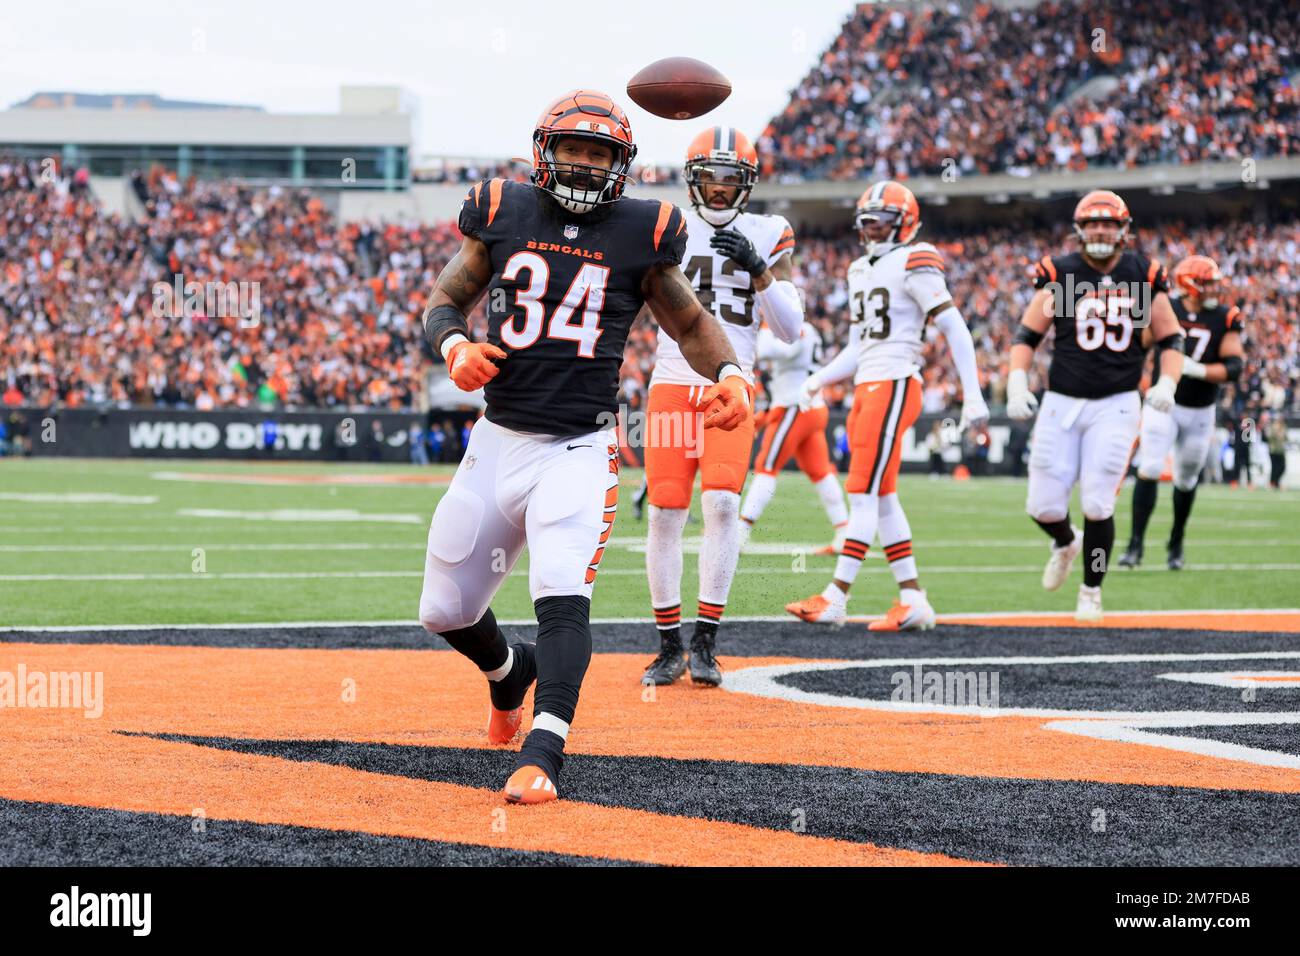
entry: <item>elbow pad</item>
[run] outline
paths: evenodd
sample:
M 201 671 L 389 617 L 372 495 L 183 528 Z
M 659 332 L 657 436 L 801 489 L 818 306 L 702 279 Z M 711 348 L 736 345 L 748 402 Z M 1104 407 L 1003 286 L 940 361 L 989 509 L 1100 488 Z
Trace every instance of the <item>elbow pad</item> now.
M 469 338 L 468 323 L 463 313 L 453 305 L 442 305 L 427 311 L 424 322 L 426 337 L 435 354 L 441 354 L 443 342 L 449 336 L 457 333 Z
M 1229 356 L 1222 359 L 1222 362 L 1225 368 L 1226 378 L 1229 381 L 1238 381 L 1243 370 L 1243 359 L 1239 356 Z
M 1037 331 L 1024 324 L 1020 324 L 1013 339 L 1013 343 L 1027 345 L 1032 349 L 1036 349 L 1038 345 L 1043 341 L 1044 334 Z

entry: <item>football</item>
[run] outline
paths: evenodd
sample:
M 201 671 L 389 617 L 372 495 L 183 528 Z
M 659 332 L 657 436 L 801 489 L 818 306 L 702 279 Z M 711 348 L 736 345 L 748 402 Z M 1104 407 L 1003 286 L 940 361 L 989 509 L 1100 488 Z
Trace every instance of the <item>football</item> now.
M 664 118 L 678 120 L 692 119 L 708 113 L 727 99 L 732 89 L 730 81 L 715 68 L 704 62 L 688 57 L 671 57 L 654 62 L 640 70 L 628 83 L 627 92 L 632 101 L 652 114 Z

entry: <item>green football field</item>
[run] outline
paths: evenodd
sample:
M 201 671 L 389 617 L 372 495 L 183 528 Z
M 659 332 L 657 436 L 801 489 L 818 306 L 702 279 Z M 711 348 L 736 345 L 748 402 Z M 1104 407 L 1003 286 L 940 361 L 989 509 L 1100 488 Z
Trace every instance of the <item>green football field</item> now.
M 416 621 L 428 519 L 446 484 L 372 483 L 397 477 L 450 476 L 451 469 L 391 465 L 48 459 L 0 459 L 0 626 L 117 625 L 314 621 Z M 1148 538 L 1148 564 L 1137 572 L 1117 570 L 1106 579 L 1107 611 L 1294 607 L 1300 572 L 1300 493 L 1202 487 L 1188 535 L 1186 571 L 1169 573 L 1163 566 L 1163 542 L 1170 524 L 1169 487 L 1164 486 Z M 1024 483 L 1006 478 L 958 482 L 906 476 L 899 491 L 911 523 L 922 582 L 938 612 L 1072 611 L 1077 579 L 1052 595 L 1037 583 L 1048 551 L 1046 539 L 1023 512 Z M 784 603 L 819 591 L 829 578 L 835 559 L 811 555 L 831 534 L 811 485 L 799 473 L 786 473 L 741 562 L 728 607 L 728 615 L 782 615 Z M 645 523 L 635 521 L 629 499 L 641 475 L 625 469 L 619 515 L 600 572 L 592 609 L 597 618 L 648 619 L 649 603 L 644 567 Z M 883 558 L 873 549 L 849 603 L 852 614 L 881 614 L 892 601 L 893 582 Z M 526 554 L 492 605 L 500 619 L 530 618 Z M 695 600 L 700 524 L 687 525 L 683 604 L 689 618 Z M 1124 489 L 1118 516 L 1119 544 L 1128 536 L 1129 490 Z

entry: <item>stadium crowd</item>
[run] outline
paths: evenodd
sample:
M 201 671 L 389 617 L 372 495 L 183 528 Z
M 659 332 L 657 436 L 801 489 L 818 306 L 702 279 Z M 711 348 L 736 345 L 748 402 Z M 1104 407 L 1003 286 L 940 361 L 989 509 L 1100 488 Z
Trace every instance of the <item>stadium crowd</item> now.
M 147 213 L 138 223 L 104 212 L 72 174 L 46 183 L 36 162 L 0 161 L 0 402 L 6 405 L 132 404 L 198 408 L 268 406 L 423 409 L 432 363 L 420 321 L 428 290 L 461 241 L 454 223 L 418 226 L 339 224 L 316 196 L 277 188 L 254 190 L 231 182 L 184 182 L 158 167 L 138 180 Z M 1137 246 L 1170 264 L 1193 251 L 1212 255 L 1232 278 L 1231 297 L 1245 314 L 1249 352 L 1246 373 L 1228 398 L 1241 410 L 1300 410 L 1296 301 L 1300 298 L 1300 222 L 1266 226 L 1243 223 L 1188 229 L 1172 224 L 1138 232 Z M 1030 295 L 1029 266 L 1045 252 L 1070 246 L 1063 229 L 1060 234 L 1000 231 L 934 240 L 944 254 L 950 288 L 973 330 L 985 395 L 994 406 L 1003 403 L 1007 354 L 1015 325 Z M 861 251 L 854 236 L 801 239 L 796 251 L 796 283 L 803 289 L 808 315 L 833 355 L 844 332 L 847 266 Z M 257 313 L 178 301 L 173 293 L 175 275 L 200 284 L 257 283 Z M 641 406 L 653 364 L 655 327 L 644 317 L 634 327 L 623 372 L 624 400 L 633 408 Z M 943 412 L 957 405 L 957 381 L 940 339 L 925 370 L 924 412 Z M 1043 347 L 1035 375 L 1041 388 L 1049 348 Z M 472 321 L 481 336 L 485 317 L 481 306 Z M 830 391 L 835 403 L 848 398 L 843 388 Z
M 1296 155 L 1300 150 L 1300 21 L 1290 0 L 1197 0 L 1047 0 L 1029 8 L 995 7 L 987 3 L 907 7 L 861 4 L 757 142 L 768 175 L 784 180 L 901 178 L 924 174 L 1028 173 L 1039 170 Z

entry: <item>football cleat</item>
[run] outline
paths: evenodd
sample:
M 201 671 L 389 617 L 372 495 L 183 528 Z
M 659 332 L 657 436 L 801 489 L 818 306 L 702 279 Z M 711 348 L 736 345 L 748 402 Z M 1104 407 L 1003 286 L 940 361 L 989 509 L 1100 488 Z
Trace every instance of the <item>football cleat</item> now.
M 1102 620 L 1103 616 L 1101 594 L 1101 588 L 1081 585 L 1078 594 L 1075 616 L 1076 621 L 1097 622 Z
M 1170 570 L 1182 570 L 1185 564 L 1184 559 L 1182 543 L 1169 545 L 1167 552 L 1167 565 Z
M 1083 538 L 1080 530 L 1072 525 L 1074 540 L 1068 546 L 1058 547 L 1053 544 L 1050 557 L 1042 576 L 1042 585 L 1044 589 L 1051 591 L 1059 589 L 1068 576 L 1075 561 L 1082 549 Z
M 663 686 L 670 685 L 678 680 L 686 670 L 687 659 L 683 649 L 679 643 L 663 644 L 659 654 L 644 671 L 641 681 L 642 684 Z
M 722 683 L 722 672 L 714 654 L 714 639 L 712 635 L 697 634 L 692 637 L 689 667 L 692 682 L 715 687 Z
M 833 543 L 822 547 L 812 552 L 816 556 L 836 556 L 840 553 L 838 548 Z
M 1142 545 L 1134 542 L 1130 542 L 1118 563 L 1120 567 L 1129 568 L 1135 568 L 1141 564 L 1143 553 L 1143 549 Z
M 494 745 L 504 745 L 510 743 L 518 733 L 522 722 L 523 710 L 522 706 L 511 710 L 500 710 L 490 705 L 489 718 L 487 730 L 488 743 Z
M 527 765 L 516 770 L 508 780 L 504 788 L 504 796 L 508 802 L 528 805 L 555 801 L 558 797 L 558 792 L 554 784 L 542 769 L 534 765 Z
M 833 603 L 821 594 L 817 594 L 803 600 L 789 603 L 785 606 L 786 610 L 808 623 L 822 623 L 843 624 L 846 616 L 846 606 L 842 603 L 838 604 Z
M 913 597 L 910 604 L 897 600 L 882 619 L 869 624 L 868 631 L 928 630 L 935 628 L 937 617 L 923 592 L 917 592 L 920 597 Z

